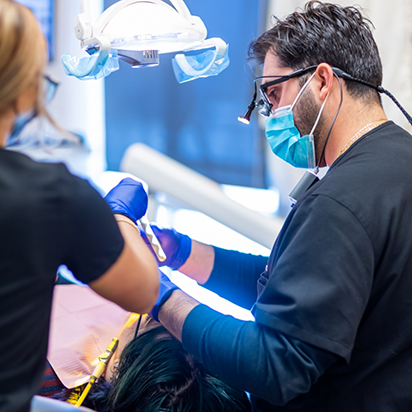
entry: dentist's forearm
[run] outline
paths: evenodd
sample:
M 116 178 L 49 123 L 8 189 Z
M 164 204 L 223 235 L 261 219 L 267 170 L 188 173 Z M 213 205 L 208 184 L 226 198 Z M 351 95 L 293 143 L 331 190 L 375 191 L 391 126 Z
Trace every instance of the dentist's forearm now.
M 195 280 L 201 285 L 206 283 L 209 278 L 214 266 L 215 253 L 213 246 L 202 243 L 192 240 L 192 247 L 190 255 L 185 264 L 180 267 L 179 271 L 183 273 L 187 276 Z
M 200 303 L 179 289 L 172 292 L 172 294 L 168 300 L 162 305 L 159 311 L 159 320 L 168 331 L 179 340 L 182 341 L 182 332 L 184 323 L 186 318 L 193 308 L 195 308 Z

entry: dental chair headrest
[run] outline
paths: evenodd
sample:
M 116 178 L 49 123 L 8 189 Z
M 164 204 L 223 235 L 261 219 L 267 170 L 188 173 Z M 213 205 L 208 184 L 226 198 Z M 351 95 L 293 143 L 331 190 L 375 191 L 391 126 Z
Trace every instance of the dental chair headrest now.
M 91 409 L 83 407 L 77 407 L 67 402 L 52 399 L 36 395 L 32 399 L 30 412 L 89 412 L 93 412 Z

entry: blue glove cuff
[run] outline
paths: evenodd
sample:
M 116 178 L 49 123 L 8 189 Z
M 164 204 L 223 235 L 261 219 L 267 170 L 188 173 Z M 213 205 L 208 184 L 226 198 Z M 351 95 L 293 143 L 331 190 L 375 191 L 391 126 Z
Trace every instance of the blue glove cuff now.
M 187 260 L 190 255 L 191 251 L 192 242 L 191 238 L 186 235 L 182 234 L 180 234 L 180 246 L 169 267 L 174 270 L 176 270 L 183 266 L 184 264 Z
M 174 290 L 179 289 L 175 284 L 171 282 L 169 278 L 163 273 L 159 270 L 160 278 L 160 287 L 159 291 L 158 300 L 149 314 L 153 319 L 159 322 L 158 316 L 159 310 L 164 303 L 169 299 Z

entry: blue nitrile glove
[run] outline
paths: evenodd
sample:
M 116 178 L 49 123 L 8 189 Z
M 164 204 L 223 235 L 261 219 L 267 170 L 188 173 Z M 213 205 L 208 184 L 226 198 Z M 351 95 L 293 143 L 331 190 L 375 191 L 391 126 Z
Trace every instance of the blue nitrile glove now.
M 159 274 L 160 286 L 158 298 L 154 306 L 149 314 L 150 317 L 159 322 L 158 315 L 160 307 L 168 300 L 174 290 L 179 289 L 175 284 L 171 282 L 169 278 L 163 272 L 159 270 Z
M 145 215 L 148 204 L 148 197 L 141 183 L 131 178 L 124 178 L 118 185 L 111 189 L 105 197 L 106 201 L 114 213 L 122 214 L 128 217 L 135 222 Z
M 146 234 L 141 230 L 142 237 L 149 246 L 155 256 L 159 266 L 167 266 L 174 270 L 179 269 L 187 260 L 191 252 L 191 247 L 192 243 L 191 238 L 186 235 L 180 233 L 173 229 L 161 228 L 152 223 L 151 225 L 153 232 L 158 239 L 166 255 L 166 260 L 162 261 L 159 261 L 154 253 Z

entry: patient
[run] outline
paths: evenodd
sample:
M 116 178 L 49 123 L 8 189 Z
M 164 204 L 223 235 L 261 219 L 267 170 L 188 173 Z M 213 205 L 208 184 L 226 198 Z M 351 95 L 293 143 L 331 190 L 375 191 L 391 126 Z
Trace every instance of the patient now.
M 102 412 L 139 411 L 145 412 L 158 411 L 201 411 L 205 412 L 228 411 L 251 411 L 250 405 L 245 393 L 233 388 L 207 371 L 203 365 L 185 351 L 180 342 L 171 335 L 163 326 L 159 325 L 154 328 L 148 329 L 130 342 L 122 352 L 118 364 L 114 366 L 114 372 L 111 383 L 99 384 L 89 395 L 84 405 Z
M 218 411 L 243 412 L 252 411 L 246 393 L 232 387 L 208 372 L 202 364 L 186 352 L 180 342 L 176 339 L 161 325 L 147 316 L 143 316 L 140 326 L 139 315 L 128 313 L 118 336 L 119 345 L 108 366 L 104 376 L 93 386 L 82 405 L 100 412 L 120 412 L 124 411 L 143 412 L 159 411 L 168 412 L 187 412 L 192 411 L 213 412 Z M 81 393 L 79 389 L 65 389 L 53 397 L 64 400 L 69 399 L 74 403 Z M 80 286 L 69 286 L 74 290 L 69 294 L 78 295 Z M 104 313 L 106 309 L 100 305 L 98 310 Z M 80 317 L 78 311 L 75 317 Z M 79 291 L 85 293 L 85 289 Z

